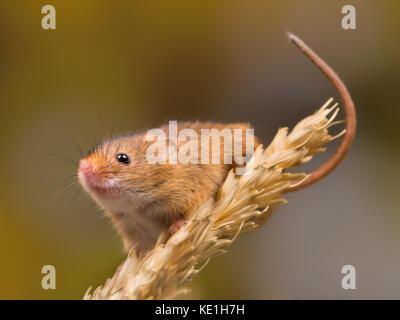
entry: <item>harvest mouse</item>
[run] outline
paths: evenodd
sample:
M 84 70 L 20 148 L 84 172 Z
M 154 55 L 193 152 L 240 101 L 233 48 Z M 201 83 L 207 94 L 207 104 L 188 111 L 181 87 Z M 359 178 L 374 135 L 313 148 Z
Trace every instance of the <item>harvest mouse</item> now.
M 184 163 L 167 161 L 156 163 L 149 161 L 148 154 L 153 142 L 148 140 L 146 133 L 140 134 L 128 134 L 107 139 L 92 152 L 79 161 L 78 178 L 83 187 L 106 213 L 122 237 L 126 252 L 133 246 L 138 253 L 145 252 L 153 247 L 162 230 L 168 230 L 169 234 L 173 234 L 183 225 L 185 220 L 206 200 L 214 197 L 230 170 L 243 164 L 236 161 L 215 163 L 211 161 L 204 163 Z M 330 159 L 313 172 L 308 179 L 290 190 L 297 190 L 316 182 L 332 171 L 343 159 L 350 148 L 355 135 L 356 119 L 354 104 L 348 91 L 342 81 L 330 67 L 300 39 L 292 34 L 288 34 L 290 40 L 310 58 L 330 80 L 338 92 L 344 106 L 346 122 L 346 132 L 338 148 Z M 252 155 L 244 154 L 249 144 L 247 132 L 251 132 L 251 126 L 245 123 L 229 124 L 198 121 L 178 123 L 177 130 L 185 130 L 201 136 L 202 130 L 222 130 L 226 129 L 241 133 L 242 155 L 247 157 Z M 164 138 L 168 143 L 172 139 L 168 126 L 157 129 L 167 133 Z M 257 138 L 252 136 L 251 144 L 255 148 L 259 144 Z M 196 146 L 201 153 L 206 146 L 197 141 Z M 220 158 L 225 155 L 225 147 L 229 140 L 220 149 Z M 167 160 L 171 160 L 171 154 L 166 152 Z M 182 146 L 181 141 L 177 147 Z

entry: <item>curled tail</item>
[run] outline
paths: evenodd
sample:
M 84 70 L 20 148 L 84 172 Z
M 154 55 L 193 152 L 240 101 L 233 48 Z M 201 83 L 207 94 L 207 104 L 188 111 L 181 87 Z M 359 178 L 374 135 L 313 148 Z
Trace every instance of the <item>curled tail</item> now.
M 289 38 L 298 48 L 302 50 L 305 55 L 309 57 L 312 62 L 318 67 L 331 82 L 338 92 L 344 108 L 346 125 L 345 134 L 339 146 L 333 155 L 323 164 L 311 173 L 310 177 L 300 184 L 288 190 L 289 192 L 301 189 L 314 183 L 322 179 L 323 178 L 336 168 L 346 155 L 350 148 L 355 135 L 356 127 L 356 116 L 355 107 L 350 94 L 343 82 L 331 67 L 322 59 L 298 37 L 290 33 L 287 34 Z

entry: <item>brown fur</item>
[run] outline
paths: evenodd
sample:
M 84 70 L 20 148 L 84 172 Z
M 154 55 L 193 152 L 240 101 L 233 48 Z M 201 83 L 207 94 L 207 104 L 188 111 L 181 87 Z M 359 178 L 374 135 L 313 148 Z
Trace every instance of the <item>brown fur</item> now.
M 146 134 L 136 134 L 119 137 L 105 142 L 89 155 L 83 159 L 93 164 L 97 167 L 96 174 L 103 179 L 120 178 L 119 198 L 128 202 L 137 202 L 139 208 L 137 213 L 168 227 L 176 220 L 182 217 L 187 218 L 205 201 L 215 196 L 230 169 L 238 164 L 183 164 L 179 162 L 175 164 L 149 164 L 146 158 L 146 151 L 154 141 L 146 141 Z M 125 212 L 106 212 L 124 239 L 125 246 L 127 250 L 134 245 L 140 245 L 140 238 L 135 233 L 139 232 L 135 226 L 131 225 L 136 223 L 136 217 L 128 220 L 120 221 Z M 183 129 L 194 129 L 200 138 L 201 129 L 239 129 L 243 130 L 251 129 L 249 125 L 244 123 L 234 124 L 228 124 L 208 122 L 184 122 L 178 124 L 178 132 Z M 121 164 L 115 159 L 115 155 L 121 152 L 130 156 L 131 161 L 129 165 Z M 244 156 L 246 148 L 244 131 L 242 131 L 242 148 Z M 221 161 L 223 161 L 224 140 L 221 136 Z M 161 127 L 164 132 L 168 133 L 168 125 Z M 201 154 L 201 144 L 199 140 L 199 154 Z M 151 245 L 146 245 L 141 249 L 145 250 Z M 255 147 L 259 144 L 255 138 L 254 142 Z M 180 141 L 178 148 L 185 143 Z M 169 137 L 166 133 L 166 138 L 169 142 Z M 98 201 L 101 207 L 102 202 Z M 210 145 L 210 155 L 212 150 Z

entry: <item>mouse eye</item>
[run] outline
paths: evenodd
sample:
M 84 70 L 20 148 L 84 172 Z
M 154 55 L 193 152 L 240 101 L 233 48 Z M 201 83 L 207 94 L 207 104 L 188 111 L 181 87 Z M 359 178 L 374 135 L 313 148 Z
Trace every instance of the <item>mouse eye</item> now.
M 126 165 L 130 164 L 130 159 L 128 155 L 123 153 L 119 153 L 116 155 L 116 159 L 117 161 Z

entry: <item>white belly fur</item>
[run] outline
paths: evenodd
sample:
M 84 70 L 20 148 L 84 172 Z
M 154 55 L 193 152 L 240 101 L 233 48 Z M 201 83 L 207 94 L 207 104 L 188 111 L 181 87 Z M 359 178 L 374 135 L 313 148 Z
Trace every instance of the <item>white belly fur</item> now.
M 168 214 L 162 206 L 158 205 L 152 205 L 147 201 L 144 200 L 131 202 L 123 201 L 126 199 L 107 199 L 93 195 L 96 201 L 102 208 L 106 210 L 106 214 L 109 215 L 115 226 L 123 238 L 125 251 L 127 251 L 134 246 L 139 251 L 145 251 L 152 248 L 161 232 L 169 227 L 170 222 L 165 218 Z

